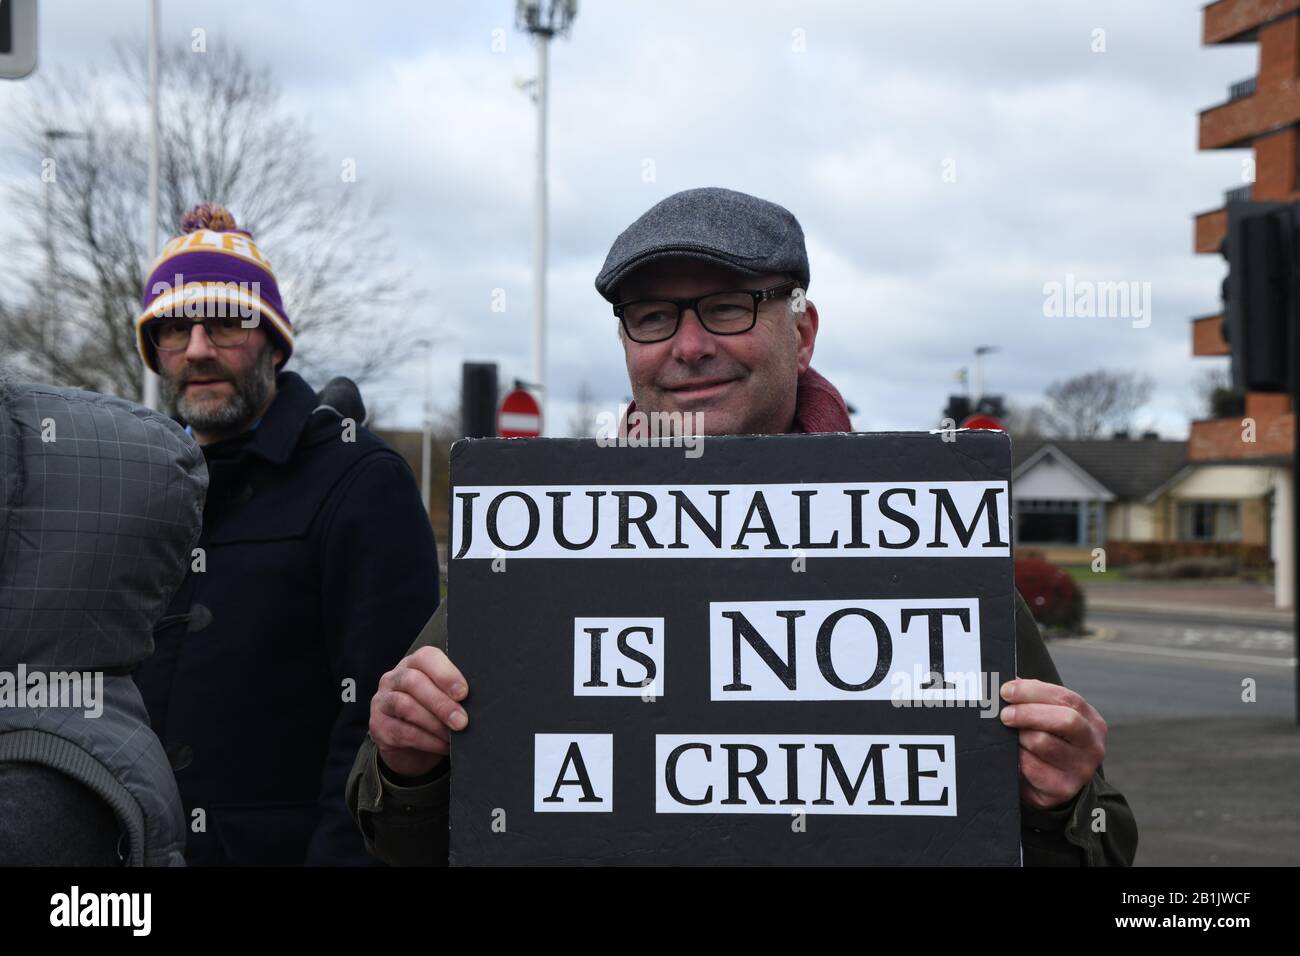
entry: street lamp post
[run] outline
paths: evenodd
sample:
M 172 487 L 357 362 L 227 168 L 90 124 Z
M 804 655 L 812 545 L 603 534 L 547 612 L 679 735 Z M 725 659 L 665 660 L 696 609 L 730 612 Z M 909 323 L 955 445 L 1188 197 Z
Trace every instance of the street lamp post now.
M 159 0 L 149 0 L 148 78 L 149 82 L 149 147 L 148 188 L 149 242 L 146 269 L 147 274 L 158 254 L 159 178 L 159 45 L 160 15 Z M 159 405 L 159 378 L 147 368 L 143 368 L 143 380 L 142 399 L 144 405 L 157 409 Z
M 974 382 L 972 402 L 972 409 L 976 408 L 983 395 L 984 378 L 983 373 L 983 356 L 998 350 L 996 346 L 977 346 L 974 350 L 975 361 L 974 368 Z
M 535 85 L 535 98 L 537 109 L 536 201 L 534 231 L 534 277 L 533 300 L 532 379 L 540 389 L 545 423 L 545 326 L 547 247 L 547 141 L 548 47 L 551 38 L 568 30 L 577 12 L 577 0 L 516 0 L 516 26 L 535 36 L 538 55 L 538 73 Z
M 52 178 L 47 177 L 45 181 L 45 236 L 47 260 L 46 296 L 46 321 L 42 323 L 40 334 L 41 359 L 46 363 L 47 379 L 53 385 L 56 374 L 56 364 L 50 354 L 48 336 L 59 318 L 58 303 L 58 285 L 56 277 L 56 251 L 55 246 L 53 190 L 57 183 L 57 162 L 54 152 L 56 142 L 69 139 L 88 140 L 90 136 L 83 132 L 52 128 L 46 128 L 43 133 L 46 144 L 46 158 L 55 161 Z
M 432 359 L 433 341 L 428 339 L 420 339 L 411 343 L 412 347 L 425 349 L 423 376 L 423 403 L 421 465 L 421 496 L 426 514 L 429 513 L 431 498 L 431 443 L 432 415 L 430 385 L 430 368 Z

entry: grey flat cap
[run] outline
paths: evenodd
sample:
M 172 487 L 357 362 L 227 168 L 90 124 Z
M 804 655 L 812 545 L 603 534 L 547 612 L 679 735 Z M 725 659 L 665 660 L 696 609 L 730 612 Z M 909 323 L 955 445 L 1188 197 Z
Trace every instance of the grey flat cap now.
M 648 262 L 665 257 L 680 256 L 706 260 L 750 274 L 789 273 L 806 288 L 809 280 L 809 268 L 803 232 L 796 218 L 782 206 L 747 194 L 715 186 L 678 192 L 657 203 L 617 237 L 595 282 L 596 290 L 611 303 L 617 302 L 615 291 L 620 281 L 631 271 Z

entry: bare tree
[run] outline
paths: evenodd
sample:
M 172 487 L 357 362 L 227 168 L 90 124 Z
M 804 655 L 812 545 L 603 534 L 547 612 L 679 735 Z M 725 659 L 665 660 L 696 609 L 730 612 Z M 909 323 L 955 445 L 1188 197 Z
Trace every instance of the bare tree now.
M 200 200 L 226 205 L 271 261 L 295 332 L 295 366 L 306 375 L 345 374 L 363 382 L 401 351 L 403 318 L 415 294 L 392 267 L 374 201 L 318 154 L 307 126 L 283 106 L 271 74 L 232 50 L 193 53 L 183 46 L 164 52 L 160 98 L 160 243 L 177 234 L 182 214 Z M 147 131 L 144 58 L 121 49 L 116 68 L 56 75 L 33 81 L 27 105 L 13 121 L 30 154 L 32 174 L 16 182 L 7 198 L 26 239 L 11 260 L 9 286 L 0 287 L 0 351 L 33 377 L 135 397 L 142 373 L 132 330 L 148 268 Z
M 1011 436 L 1020 439 L 1037 439 L 1045 437 L 1044 411 L 1041 405 L 1029 403 L 1024 404 L 1007 402 L 1003 419 Z
M 1046 402 L 1042 410 L 1041 424 L 1050 437 L 1066 439 L 1090 439 L 1104 437 L 1107 432 L 1129 429 L 1138 411 L 1149 401 L 1155 382 L 1148 376 L 1130 371 L 1119 372 L 1101 369 L 1054 382 L 1046 390 Z

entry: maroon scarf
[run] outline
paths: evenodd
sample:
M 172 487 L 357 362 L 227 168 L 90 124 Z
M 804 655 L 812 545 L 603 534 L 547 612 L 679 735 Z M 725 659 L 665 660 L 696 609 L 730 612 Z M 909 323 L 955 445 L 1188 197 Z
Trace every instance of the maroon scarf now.
M 810 366 L 797 380 L 796 405 L 792 433 L 846 432 L 853 430 L 845 401 L 835 386 Z M 628 419 L 625 415 L 620 431 L 622 435 L 627 435 Z M 637 410 L 635 402 L 631 402 L 626 411 L 626 416 Z
M 799 433 L 848 432 L 852 429 L 846 402 L 835 386 L 809 366 L 806 372 L 799 377 L 797 385 L 795 417 L 793 431 Z

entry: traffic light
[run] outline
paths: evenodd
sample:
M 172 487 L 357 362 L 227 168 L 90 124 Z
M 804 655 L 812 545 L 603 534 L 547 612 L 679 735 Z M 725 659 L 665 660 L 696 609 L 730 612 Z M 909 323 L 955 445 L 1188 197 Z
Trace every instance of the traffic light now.
M 37 13 L 35 0 L 0 0 L 0 78 L 15 79 L 24 77 L 31 73 L 36 64 Z
M 959 427 L 965 427 L 964 423 L 973 418 L 992 418 L 1002 420 L 1006 419 L 1006 413 L 1004 396 L 985 394 L 972 404 L 971 397 L 964 395 L 950 395 L 942 417 L 951 420 Z
M 987 394 L 980 397 L 975 406 L 972 414 L 1002 419 L 1006 417 L 1004 396 Z
M 498 368 L 496 363 L 464 362 L 462 368 L 461 429 L 463 436 L 472 438 L 493 437 L 497 436 Z
M 944 420 L 950 420 L 958 425 L 970 417 L 972 411 L 970 399 L 967 395 L 950 395 L 943 413 Z
M 1292 391 L 1292 353 L 1300 341 L 1293 332 L 1300 299 L 1295 295 L 1298 205 L 1260 202 L 1236 202 L 1228 204 L 1228 230 L 1220 249 L 1228 264 L 1229 272 L 1223 283 L 1223 336 L 1230 347 L 1233 386 L 1236 391 L 1283 392 Z

